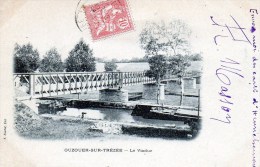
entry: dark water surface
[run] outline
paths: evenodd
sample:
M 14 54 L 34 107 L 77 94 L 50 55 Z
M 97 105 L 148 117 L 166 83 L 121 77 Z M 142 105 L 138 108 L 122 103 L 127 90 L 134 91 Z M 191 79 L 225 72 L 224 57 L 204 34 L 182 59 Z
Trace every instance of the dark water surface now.
M 124 123 L 128 123 L 147 124 L 154 125 L 167 126 L 171 126 L 183 124 L 183 122 L 166 120 L 149 119 L 145 119 L 140 116 L 133 116 L 131 115 L 132 111 L 131 110 L 117 109 L 101 108 L 85 109 L 71 108 L 67 108 L 67 110 L 58 113 L 58 115 L 67 116 L 78 117 L 82 117 L 82 113 L 86 113 L 84 115 L 84 119 L 96 120 L 100 120 L 112 122 Z

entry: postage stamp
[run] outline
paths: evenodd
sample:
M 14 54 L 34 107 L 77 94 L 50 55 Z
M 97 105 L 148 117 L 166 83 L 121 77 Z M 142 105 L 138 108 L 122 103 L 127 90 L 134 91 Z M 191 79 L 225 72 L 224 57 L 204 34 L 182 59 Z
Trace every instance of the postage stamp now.
M 96 4 L 88 5 L 84 5 L 84 9 L 86 17 L 87 22 L 88 22 L 91 33 L 93 40 L 95 40 L 109 36 L 110 36 L 135 29 L 134 28 L 133 23 L 130 15 L 128 6 L 126 0 L 107 0 L 109 1 L 104 1 Z

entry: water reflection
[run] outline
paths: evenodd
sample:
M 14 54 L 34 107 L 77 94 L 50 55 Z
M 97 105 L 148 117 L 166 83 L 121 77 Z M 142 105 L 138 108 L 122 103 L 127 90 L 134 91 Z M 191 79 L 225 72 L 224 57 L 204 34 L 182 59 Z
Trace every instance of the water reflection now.
M 157 125 L 169 126 L 174 126 L 177 124 L 183 124 L 182 122 L 166 120 L 150 119 L 144 119 L 143 117 L 139 116 L 133 116 L 131 115 L 132 111 L 131 110 L 117 109 L 100 108 L 90 109 L 66 108 L 68 109 L 66 110 L 58 113 L 58 115 L 67 116 L 78 117 L 82 117 L 82 113 L 85 113 L 83 119 L 98 120 L 108 121 L 111 122 L 130 123 L 146 124 Z
M 105 116 L 105 115 L 100 112 L 99 110 L 91 109 L 84 109 L 70 108 L 66 108 L 68 109 L 59 113 L 58 114 L 58 115 L 67 116 L 78 117 L 82 117 L 83 113 L 84 115 L 84 119 L 102 120 L 103 120 Z

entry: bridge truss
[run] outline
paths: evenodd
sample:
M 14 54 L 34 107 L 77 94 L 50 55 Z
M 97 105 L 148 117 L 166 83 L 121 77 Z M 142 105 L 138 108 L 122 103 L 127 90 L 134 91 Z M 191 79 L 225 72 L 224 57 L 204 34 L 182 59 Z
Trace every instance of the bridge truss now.
M 64 94 L 79 93 L 87 91 L 103 89 L 107 88 L 120 87 L 131 85 L 140 84 L 151 83 L 155 82 L 155 78 L 150 78 L 145 75 L 145 71 L 140 72 L 66 72 L 44 73 L 13 73 L 14 84 L 16 88 L 22 87 L 26 87 L 28 92 L 31 97 L 42 97 L 59 95 Z

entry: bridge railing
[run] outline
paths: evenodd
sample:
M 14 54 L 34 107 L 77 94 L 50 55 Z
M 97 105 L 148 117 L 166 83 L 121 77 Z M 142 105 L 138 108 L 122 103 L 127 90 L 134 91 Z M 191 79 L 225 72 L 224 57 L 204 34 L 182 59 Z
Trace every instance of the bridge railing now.
M 30 96 L 50 96 L 62 94 L 73 93 L 81 92 L 91 90 L 95 90 L 112 87 L 132 85 L 136 84 L 145 83 L 150 83 L 155 81 L 154 78 L 150 78 L 145 75 L 146 71 L 142 71 L 138 72 L 71 72 L 37 73 L 13 73 L 15 87 L 24 87 Z
M 51 96 L 63 94 L 84 92 L 91 90 L 97 90 L 106 88 L 121 87 L 125 86 L 138 84 L 151 83 L 155 82 L 155 78 L 150 78 L 145 75 L 147 71 L 140 71 L 136 72 L 59 72 L 37 73 L 13 73 L 14 81 L 14 86 L 28 93 L 29 96 L 36 97 Z M 167 80 L 174 79 L 177 77 L 170 74 L 166 74 L 162 80 Z M 187 73 L 187 78 L 195 75 Z

